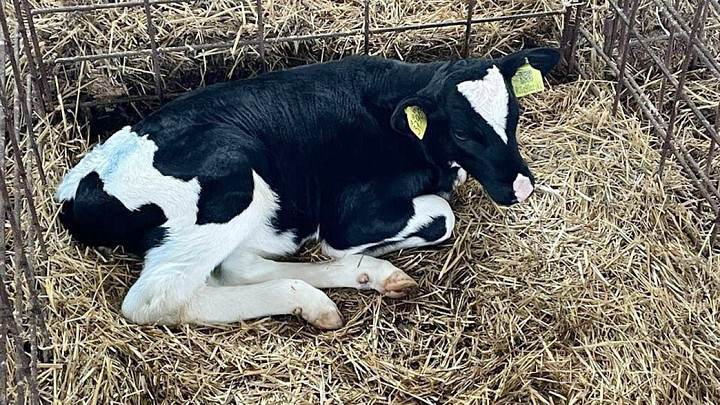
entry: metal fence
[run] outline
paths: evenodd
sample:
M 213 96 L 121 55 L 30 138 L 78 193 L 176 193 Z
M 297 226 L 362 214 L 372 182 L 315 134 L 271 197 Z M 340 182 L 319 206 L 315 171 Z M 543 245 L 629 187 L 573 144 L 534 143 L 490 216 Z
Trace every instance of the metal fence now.
M 29 0 L 12 0 L 5 7 L 0 7 L 0 60 L 10 73 L 9 77 L 4 76 L 6 69 L 0 69 L 0 124 L 5 134 L 0 145 L 0 209 L 9 227 L 0 227 L 0 238 L 11 242 L 0 247 L 0 382 L 0 405 L 14 398 L 15 403 L 40 403 L 42 395 L 38 385 L 39 363 L 51 356 L 43 311 L 45 305 L 40 280 L 49 265 L 43 229 L 49 225 L 41 223 L 36 211 L 36 198 L 47 199 L 47 181 L 35 135 L 35 124 L 42 121 L 48 111 L 54 110 L 53 74 L 63 67 L 85 61 L 150 57 L 154 83 L 154 95 L 133 95 L 108 101 L 113 104 L 148 100 L 163 101 L 174 96 L 164 88 L 160 68 L 160 56 L 172 52 L 227 51 L 239 46 L 252 47 L 256 50 L 262 71 L 266 71 L 266 45 L 332 39 L 362 35 L 364 53 L 369 53 L 371 36 L 378 34 L 448 27 L 464 27 L 462 56 L 469 55 L 472 26 L 485 23 L 561 16 L 564 22 L 561 41 L 566 65 L 572 65 L 579 18 L 582 10 L 581 2 L 566 2 L 563 7 L 547 11 L 490 17 L 474 16 L 475 0 L 461 2 L 467 9 L 466 19 L 461 20 L 372 28 L 370 24 L 370 0 L 363 1 L 363 29 L 318 34 L 266 37 L 264 28 L 262 0 L 255 3 L 258 18 L 255 39 L 210 43 L 192 43 L 168 47 L 158 46 L 152 9 L 158 5 L 173 3 L 191 3 L 199 0 L 152 0 L 116 2 L 48 8 L 33 8 Z M 43 50 L 34 24 L 42 16 L 61 13 L 87 12 L 110 8 L 144 8 L 149 39 L 147 46 L 115 52 L 50 58 Z M 9 141 L 9 157 L 5 156 L 5 138 Z M 30 178 L 36 172 L 38 179 Z M 34 184 L 43 190 L 33 189 Z
M 697 209 L 710 211 L 715 220 L 707 226 L 710 233 L 709 241 L 712 246 L 717 244 L 720 225 L 720 159 L 718 155 L 720 108 L 720 95 L 715 90 L 704 96 L 698 96 L 698 83 L 711 83 L 717 86 L 720 80 L 720 63 L 717 52 L 710 47 L 711 40 L 719 40 L 720 26 L 717 18 L 720 13 L 720 2 L 716 0 L 702 0 L 688 4 L 679 0 L 610 0 L 608 14 L 602 21 L 601 35 L 594 35 L 590 27 L 579 27 L 582 45 L 587 43 L 605 63 L 616 83 L 613 111 L 617 110 L 619 103 L 623 101 L 640 110 L 657 137 L 662 155 L 659 165 L 659 173 L 661 177 L 669 156 L 674 157 L 704 203 Z M 642 24 L 642 17 L 650 14 L 656 25 Z M 689 125 L 680 125 L 681 120 Z M 711 22 L 710 15 L 715 17 Z
M 163 101 L 174 96 L 164 88 L 160 68 L 160 56 L 171 52 L 226 51 L 238 46 L 254 47 L 263 70 L 267 69 L 266 45 L 362 36 L 364 53 L 370 53 L 371 36 L 379 34 L 433 28 L 464 27 L 462 56 L 469 55 L 472 26 L 492 22 L 561 16 L 563 23 L 560 41 L 565 69 L 576 70 L 575 55 L 578 46 L 587 46 L 601 57 L 617 81 L 615 108 L 623 101 L 642 111 L 661 142 L 662 153 L 661 172 L 668 157 L 674 156 L 717 220 L 711 235 L 715 241 L 720 225 L 720 193 L 717 168 L 718 114 L 717 99 L 713 111 L 684 89 L 694 77 L 720 78 L 720 64 L 705 44 L 704 36 L 718 28 L 704 24 L 711 10 L 720 11 L 718 0 L 703 0 L 690 15 L 678 8 L 679 0 L 672 4 L 665 0 L 612 1 L 601 35 L 594 35 L 591 10 L 584 2 L 568 2 L 556 10 L 491 17 L 474 16 L 475 0 L 464 1 L 467 12 L 463 20 L 374 28 L 370 24 L 370 0 L 362 2 L 363 28 L 347 31 L 305 35 L 266 37 L 262 0 L 256 0 L 257 30 L 254 38 L 237 41 L 189 44 L 165 47 L 157 45 L 152 8 L 162 4 L 189 3 L 198 0 L 145 0 L 34 9 L 28 0 L 9 0 L 5 7 L 0 7 L 0 60 L 6 68 L 0 70 L 0 123 L 5 135 L 0 141 L 0 207 L 7 225 L 0 228 L 0 238 L 6 241 L 0 250 L 0 405 L 13 398 L 18 403 L 40 403 L 40 390 L 37 384 L 39 372 L 38 363 L 50 355 L 43 315 L 44 302 L 39 281 L 49 266 L 43 227 L 36 211 L 36 197 L 47 198 L 47 193 L 32 189 L 33 185 L 47 190 L 47 181 L 35 135 L 35 125 L 54 109 L 53 74 L 60 67 L 86 61 L 151 57 L 154 95 L 135 95 L 110 101 L 116 103 L 146 100 Z M 36 18 L 50 14 L 94 11 L 108 8 L 143 8 L 146 19 L 149 42 L 142 47 L 114 52 L 51 58 L 41 48 L 35 25 Z M 655 7 L 668 30 L 659 36 L 649 38 L 635 25 L 640 10 L 649 5 Z M 678 135 L 678 117 L 690 117 L 702 132 L 691 144 Z M 638 81 L 650 72 L 662 78 L 654 87 Z

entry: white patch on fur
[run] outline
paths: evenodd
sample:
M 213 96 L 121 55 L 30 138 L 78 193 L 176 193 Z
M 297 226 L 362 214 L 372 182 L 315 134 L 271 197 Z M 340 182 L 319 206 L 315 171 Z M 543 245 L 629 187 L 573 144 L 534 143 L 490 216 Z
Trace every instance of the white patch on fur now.
M 482 80 L 466 81 L 458 84 L 456 89 L 468 100 L 472 107 L 495 131 L 505 144 L 509 143 L 506 131 L 509 96 L 507 90 L 505 81 L 499 69 L 495 65 L 492 68 L 488 69 L 487 74 Z
M 118 199 L 131 211 L 139 209 L 143 205 L 151 203 L 158 205 L 170 221 L 179 221 L 189 223 L 195 223 L 200 189 L 200 185 L 196 179 L 185 181 L 160 173 L 153 165 L 154 155 L 157 150 L 157 145 L 146 136 L 139 136 L 127 126 L 114 134 L 104 143 L 94 148 L 77 166 L 67 173 L 56 194 L 56 201 L 66 201 L 74 198 L 79 184 L 83 178 L 92 172 L 97 172 L 104 185 L 104 191 Z
M 457 175 L 457 177 L 453 184 L 453 188 L 456 188 L 461 185 L 465 183 L 467 180 L 468 175 L 466 170 L 460 166 L 457 162 L 453 161 L 450 162 L 450 167 L 453 168 L 458 168 Z
M 278 235 L 271 223 L 279 208 L 278 197 L 265 181 L 253 170 L 254 189 L 252 201 L 246 209 L 227 223 L 198 225 L 184 221 L 168 221 L 169 228 L 166 238 L 161 245 L 148 251 L 145 260 L 145 266 L 138 281 L 132 286 L 123 303 L 122 310 L 125 316 L 137 323 L 172 323 L 201 320 L 184 318 L 185 308 L 192 305 L 192 298 L 200 287 L 204 286 L 208 275 L 237 248 L 241 247 L 264 257 L 282 256 L 292 253 L 297 249 L 293 233 L 288 231 Z M 212 295 L 212 291 L 203 291 L 203 296 Z M 226 309 L 232 312 L 231 306 Z
M 371 249 L 372 256 L 380 256 L 387 253 L 405 248 L 426 246 L 439 243 L 447 239 L 451 236 L 455 222 L 455 217 L 449 204 L 446 200 L 437 195 L 423 195 L 413 199 L 414 210 L 414 214 L 407 223 L 404 229 L 394 236 L 385 240 L 366 244 L 349 248 L 345 250 L 338 250 L 327 244 L 325 241 L 321 242 L 321 247 L 324 254 L 334 258 L 338 258 L 350 255 L 363 253 Z M 429 241 L 417 236 L 409 236 L 431 222 L 435 218 L 444 217 L 446 233 L 440 239 Z M 382 249 L 372 250 L 374 246 L 387 244 L 391 244 Z

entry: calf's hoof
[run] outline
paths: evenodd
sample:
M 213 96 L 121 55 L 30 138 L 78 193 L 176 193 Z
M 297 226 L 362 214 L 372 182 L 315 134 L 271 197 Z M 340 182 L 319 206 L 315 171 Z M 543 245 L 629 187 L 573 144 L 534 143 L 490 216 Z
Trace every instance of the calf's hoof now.
M 401 298 L 417 288 L 417 283 L 409 276 L 401 270 L 397 270 L 390 275 L 384 282 L 383 287 L 384 295 L 390 298 Z

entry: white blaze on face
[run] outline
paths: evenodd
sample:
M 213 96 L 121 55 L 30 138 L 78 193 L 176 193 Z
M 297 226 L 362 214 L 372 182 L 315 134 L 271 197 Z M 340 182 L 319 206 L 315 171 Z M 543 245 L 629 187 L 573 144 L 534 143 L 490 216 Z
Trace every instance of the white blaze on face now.
M 516 198 L 518 202 L 522 202 L 529 197 L 532 193 L 534 189 L 532 184 L 529 178 L 519 173 L 513 184 L 514 193 Z
M 466 81 L 458 84 L 457 89 L 469 102 L 474 110 L 492 127 L 506 145 L 508 142 L 506 131 L 509 97 L 504 79 L 499 69 L 495 65 L 492 68 L 488 69 L 487 74 L 482 80 Z

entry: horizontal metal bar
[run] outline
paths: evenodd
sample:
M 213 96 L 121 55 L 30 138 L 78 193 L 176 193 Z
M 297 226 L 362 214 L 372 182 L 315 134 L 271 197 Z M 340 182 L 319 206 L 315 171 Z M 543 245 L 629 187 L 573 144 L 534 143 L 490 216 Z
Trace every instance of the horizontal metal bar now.
M 255 39 L 239 41 L 229 41 L 217 43 L 166 47 L 157 47 L 158 55 L 172 52 L 184 52 L 229 49 L 233 47 L 252 46 L 259 45 L 259 41 Z M 141 49 L 141 50 L 58 58 L 51 63 L 58 64 L 85 61 L 93 61 L 151 55 L 152 49 Z M 268 44 L 307 41 L 321 39 L 334 39 L 364 34 L 364 30 L 360 29 L 346 31 L 321 34 L 266 38 L 264 42 Z M 368 31 L 372 34 L 378 34 L 392 32 L 402 32 L 412 30 L 431 29 L 467 25 L 467 21 L 452 21 L 447 22 L 424 24 L 417 24 L 394 27 L 375 28 Z M 470 24 L 477 24 L 500 21 L 507 21 L 520 19 L 558 15 L 564 13 L 566 8 L 542 12 L 516 14 L 512 15 L 473 19 Z
M 99 4 L 81 5 L 49 8 L 41 8 L 32 10 L 32 15 L 55 14 L 82 11 L 92 11 L 106 9 L 128 8 L 135 7 L 139 7 L 144 5 L 144 1 L 129 1 L 131 2 L 109 3 Z M 177 3 L 184 3 L 199 2 L 202 0 L 149 0 L 150 5 Z

